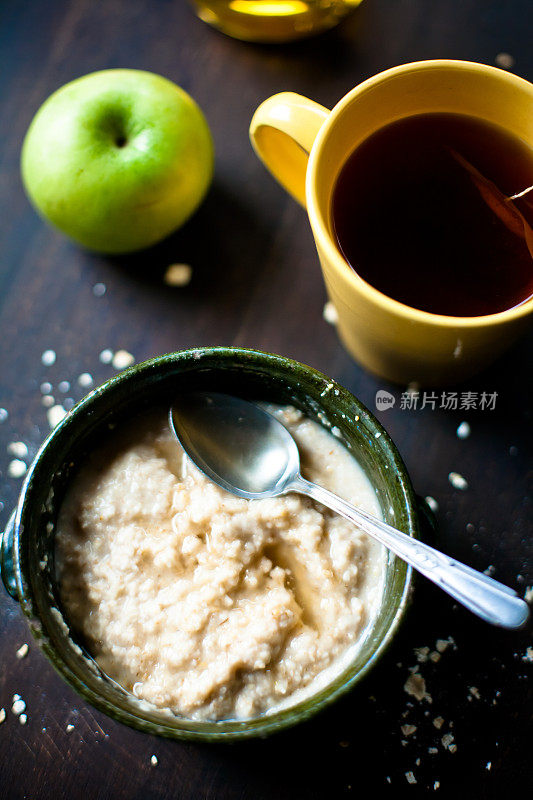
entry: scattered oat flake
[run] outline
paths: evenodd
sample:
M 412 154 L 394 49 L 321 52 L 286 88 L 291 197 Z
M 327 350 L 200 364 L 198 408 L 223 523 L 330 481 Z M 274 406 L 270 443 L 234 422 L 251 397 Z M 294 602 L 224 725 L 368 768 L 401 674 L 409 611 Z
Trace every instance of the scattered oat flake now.
M 12 712 L 17 716 L 24 712 L 26 708 L 26 703 L 18 696 L 14 696 L 18 698 L 14 700 L 12 707 Z
M 436 650 L 440 653 L 444 653 L 449 646 L 454 644 L 453 636 L 446 639 L 438 639 L 436 642 Z
M 4 408 L 0 408 L 0 423 L 5 421 L 8 417 L 9 416 L 8 411 Z
M 19 717 L 19 722 L 21 725 L 25 725 L 27 721 L 27 716 L 25 713 L 21 713 Z
M 433 513 L 437 513 L 439 508 L 438 502 L 431 496 L 425 496 L 425 501 Z
M 425 679 L 419 674 L 413 671 L 408 678 L 403 687 L 406 692 L 420 701 L 424 699 L 431 703 L 433 698 L 427 693 Z
M 429 647 L 425 646 L 427 647 L 422 647 L 414 648 L 414 652 L 416 656 L 417 661 L 423 663 L 427 661 L 429 651 Z
M 441 655 L 438 651 L 434 650 L 429 654 L 429 658 L 433 663 L 437 663 L 440 659 Z
M 525 601 L 529 603 L 533 603 L 533 586 L 529 587 L 527 587 L 524 596 Z
M 503 69 L 512 69 L 515 64 L 515 58 L 508 53 L 504 52 L 499 52 L 495 58 L 495 62 L 497 66 Z
M 17 659 L 21 659 L 26 657 L 29 651 L 29 647 L 27 643 L 25 643 L 16 651 L 16 655 Z
M 135 362 L 135 358 L 132 354 L 125 350 L 118 350 L 114 355 L 112 359 L 112 363 L 113 367 L 117 370 L 121 370 L 126 368 L 130 366 Z
M 469 423 L 465 421 L 461 422 L 456 431 L 457 438 L 464 440 L 470 436 L 471 430 Z
M 79 375 L 77 381 L 78 385 L 82 387 L 82 388 L 86 388 L 90 387 L 93 383 L 93 378 L 91 374 L 87 373 L 83 373 Z
M 434 727 L 440 730 L 445 721 L 444 718 L 443 718 L 439 716 L 439 717 L 434 718 L 433 723 Z
M 48 409 L 47 414 L 47 418 L 51 429 L 55 428 L 62 420 L 66 415 L 66 410 L 63 406 L 58 404 L 59 405 L 55 405 Z
M 112 362 L 113 358 L 113 351 L 109 349 L 103 349 L 99 355 L 99 359 L 101 363 L 108 364 Z
M 464 477 L 460 474 L 456 472 L 450 472 L 448 476 L 449 481 L 454 488 L 464 491 L 468 488 L 468 483 Z
M 486 769 L 490 771 L 492 766 L 492 762 L 490 761 L 488 761 L 486 765 Z
M 439 782 L 438 780 L 434 782 L 434 787 L 433 785 L 434 790 L 436 790 L 440 788 L 440 780 Z
M 74 729 L 74 725 L 72 724 L 67 724 L 66 728 L 66 732 L 69 733 L 73 731 Z
M 56 355 L 55 351 L 50 349 L 43 352 L 41 358 L 42 364 L 46 366 L 51 366 L 55 363 L 56 359 Z
M 522 661 L 527 662 L 533 663 L 533 647 L 527 647 L 526 652 L 524 656 L 522 656 Z
M 428 753 L 433 755 L 434 754 L 438 754 L 438 748 L 434 747 L 429 747 L 428 749 Z
M 410 724 L 406 724 L 402 726 L 401 725 L 401 730 L 404 736 L 409 736 L 413 734 L 417 729 L 417 726 Z
M 176 263 L 168 266 L 164 275 L 164 280 L 165 284 L 175 287 L 182 287 L 188 285 L 192 278 L 192 268 L 190 265 L 182 263 Z
M 106 292 L 106 285 L 103 283 L 96 283 L 92 288 L 93 294 L 97 297 L 102 297 Z
M 469 689 L 470 694 L 476 698 L 476 699 L 480 700 L 481 698 L 478 688 L 474 686 L 470 686 Z
M 13 459 L 8 466 L 8 475 L 13 478 L 19 478 L 26 474 L 27 466 L 23 460 L 17 459 Z
M 158 759 L 156 755 L 152 755 L 150 760 L 153 767 L 158 765 Z
M 413 772 L 411 771 L 410 771 L 405 773 L 405 775 L 406 779 L 409 784 L 416 784 L 417 782 Z
M 28 454 L 28 448 L 26 444 L 22 441 L 13 442 L 7 445 L 7 452 L 17 458 L 21 459 L 25 458 Z
M 445 733 L 447 734 L 444 734 L 441 740 L 442 743 L 445 748 L 449 749 L 452 744 L 454 740 L 454 736 L 450 733 Z
M 326 322 L 332 325 L 336 325 L 338 322 L 338 313 L 336 308 L 332 302 L 328 301 L 324 306 L 323 311 L 323 317 Z
M 1 707 L 3 708 L 0 708 L 0 724 L 4 722 L 6 718 L 6 715 L 5 708 Z

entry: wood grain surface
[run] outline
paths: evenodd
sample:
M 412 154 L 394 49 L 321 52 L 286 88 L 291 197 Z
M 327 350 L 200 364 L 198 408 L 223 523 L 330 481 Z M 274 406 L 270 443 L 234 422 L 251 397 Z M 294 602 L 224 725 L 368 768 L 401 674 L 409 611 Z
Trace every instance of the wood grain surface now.
M 394 408 L 378 414 L 400 449 L 418 492 L 439 501 L 437 546 L 523 592 L 533 584 L 533 543 L 531 537 L 531 336 L 524 338 L 499 364 L 457 390 L 498 393 L 495 411 L 401 410 L 400 389 L 364 373 L 342 350 L 333 327 L 322 319 L 325 294 L 307 216 L 272 180 L 250 150 L 247 129 L 255 106 L 277 90 L 293 89 L 331 107 L 359 81 L 390 66 L 423 58 L 446 57 L 493 63 L 500 51 L 512 54 L 516 74 L 532 79 L 531 7 L 527 0 L 367 0 L 353 18 L 325 36 L 285 47 L 248 45 L 228 38 L 202 24 L 183 0 L 2 0 L 0 7 L 0 268 L 0 405 L 9 415 L 0 425 L 0 523 L 5 524 L 18 496 L 21 481 L 8 476 L 10 442 L 25 441 L 31 458 L 49 430 L 39 385 L 49 380 L 56 399 L 81 399 L 77 376 L 88 371 L 98 384 L 114 372 L 98 358 L 104 348 L 129 350 L 138 360 L 193 345 L 245 345 L 292 356 L 337 378 L 374 411 L 376 390 L 386 388 L 399 399 Z M 55 673 L 33 642 L 17 604 L 0 590 L 0 705 L 8 715 L 0 725 L 0 799 L 132 798 L 198 800 L 271 800 L 356 797 L 369 790 L 402 797 L 422 787 L 425 793 L 457 798 L 525 797 L 533 789 L 531 663 L 524 659 L 533 642 L 531 627 L 519 633 L 502 632 L 478 621 L 421 578 L 408 616 L 395 642 L 370 676 L 350 695 L 312 721 L 269 740 L 222 746 L 173 743 L 128 729 L 86 705 Z M 18 174 L 22 137 L 36 109 L 59 85 L 93 70 L 120 66 L 153 70 L 179 83 L 199 101 L 213 130 L 217 154 L 215 183 L 203 207 L 186 227 L 158 247 L 133 257 L 106 258 L 84 252 L 39 220 L 24 195 Z M 166 267 L 177 261 L 193 265 L 193 280 L 187 288 L 171 289 L 161 281 Z M 411 667 L 418 666 L 433 702 L 413 700 L 403 689 Z M 435 649 L 437 639 L 454 639 L 438 661 L 418 662 L 413 648 Z M 27 703 L 27 724 L 22 726 L 10 709 L 15 692 Z M 467 491 L 454 490 L 447 477 L 454 470 L 468 479 Z M 470 438 L 459 440 L 455 429 L 465 419 L 471 426 Z M 58 355 L 54 366 L 43 366 L 40 355 L 49 348 Z M 29 654 L 19 660 L 15 651 L 27 641 Z M 103 297 L 93 294 L 96 283 L 106 284 Z M 61 380 L 71 383 L 65 394 L 57 389 Z M 407 783 L 411 771 L 418 785 Z

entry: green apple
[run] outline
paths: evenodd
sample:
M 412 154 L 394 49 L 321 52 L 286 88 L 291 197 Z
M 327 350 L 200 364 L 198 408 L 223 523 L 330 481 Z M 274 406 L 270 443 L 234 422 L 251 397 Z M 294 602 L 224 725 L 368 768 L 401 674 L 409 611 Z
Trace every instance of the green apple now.
M 49 97 L 35 115 L 24 140 L 21 161 L 23 183 L 31 201 L 42 215 L 66 234 L 89 249 L 109 253 L 131 252 L 154 244 L 182 225 L 199 206 L 212 180 L 214 158 L 213 145 L 209 127 L 199 107 L 185 91 L 167 79 L 150 72 L 126 69 L 113 69 L 93 73 L 68 83 Z

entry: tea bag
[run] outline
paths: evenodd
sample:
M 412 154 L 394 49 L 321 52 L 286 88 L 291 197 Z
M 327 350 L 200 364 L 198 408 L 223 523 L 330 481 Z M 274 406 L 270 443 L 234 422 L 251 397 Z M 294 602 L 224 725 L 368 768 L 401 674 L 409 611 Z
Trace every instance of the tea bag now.
M 465 158 L 452 148 L 449 148 L 451 155 L 469 174 L 483 199 L 504 225 L 515 235 L 523 238 L 533 259 L 533 229 L 514 203 L 515 200 L 533 190 L 533 186 L 508 198 L 490 179 L 483 175 Z

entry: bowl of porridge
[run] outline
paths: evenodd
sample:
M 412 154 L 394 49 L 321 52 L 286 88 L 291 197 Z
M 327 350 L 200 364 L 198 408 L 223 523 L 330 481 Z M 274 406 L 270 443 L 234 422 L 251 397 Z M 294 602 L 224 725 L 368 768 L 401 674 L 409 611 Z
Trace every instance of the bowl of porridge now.
M 313 369 L 280 356 L 236 348 L 201 348 L 162 356 L 133 367 L 94 390 L 71 411 L 42 446 L 26 478 L 18 505 L 2 539 L 2 576 L 7 589 L 18 600 L 41 647 L 63 678 L 89 702 L 115 719 L 146 731 L 176 738 L 226 740 L 265 735 L 304 720 L 352 688 L 374 664 L 394 634 L 408 601 L 411 569 L 347 521 L 308 498 L 294 494 L 260 500 L 239 499 L 217 487 L 190 462 L 168 427 L 168 408 L 179 393 L 210 389 L 259 401 L 289 429 L 298 444 L 304 475 L 411 535 L 418 533 L 417 507 L 409 477 L 392 441 L 370 412 L 345 389 Z

